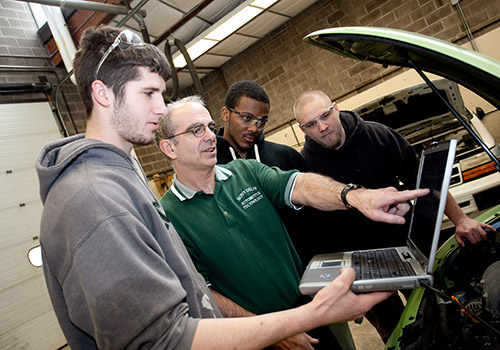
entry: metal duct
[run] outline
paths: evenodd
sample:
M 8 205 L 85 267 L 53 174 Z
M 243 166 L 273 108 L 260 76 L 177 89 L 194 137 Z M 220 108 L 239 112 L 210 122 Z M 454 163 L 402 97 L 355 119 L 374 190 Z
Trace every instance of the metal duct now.
M 95 2 L 90 1 L 70 0 L 21 0 L 19 1 L 38 3 L 40 4 L 54 6 L 64 8 L 69 8 L 85 10 L 102 12 L 114 14 L 121 14 L 126 15 L 129 11 L 125 6 L 119 5 L 114 5 Z M 145 18 L 147 12 L 144 10 L 140 10 L 136 12 Z

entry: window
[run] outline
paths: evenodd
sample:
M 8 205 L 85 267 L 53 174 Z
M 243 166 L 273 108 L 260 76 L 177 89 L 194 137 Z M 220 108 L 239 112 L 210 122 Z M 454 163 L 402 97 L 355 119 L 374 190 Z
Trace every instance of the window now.
M 28 259 L 30 263 L 31 264 L 35 267 L 41 267 L 42 265 L 42 261 L 41 248 L 40 246 L 36 246 L 36 247 L 31 248 L 28 253 Z

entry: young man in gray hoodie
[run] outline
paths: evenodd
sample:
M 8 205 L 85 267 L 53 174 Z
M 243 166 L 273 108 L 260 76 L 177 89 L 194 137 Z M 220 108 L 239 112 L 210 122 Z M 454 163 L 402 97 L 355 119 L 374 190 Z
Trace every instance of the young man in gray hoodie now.
M 261 349 L 283 339 L 319 326 L 360 317 L 375 304 L 388 297 L 389 293 L 353 294 L 349 289 L 354 277 L 353 269 L 346 269 L 342 275 L 316 295 L 312 302 L 295 309 L 255 317 L 223 319 L 205 282 L 197 272 L 175 229 L 151 191 L 136 159 L 130 154 L 133 146 L 152 143 L 160 119 L 167 111 L 162 95 L 169 72 L 167 61 L 159 49 L 143 42 L 131 31 L 103 26 L 87 30 L 83 36 L 74 63 L 76 81 L 88 115 L 86 133 L 51 142 L 43 148 L 37 162 L 41 196 L 44 206 L 40 232 L 45 277 L 54 310 L 71 349 L 235 349 Z

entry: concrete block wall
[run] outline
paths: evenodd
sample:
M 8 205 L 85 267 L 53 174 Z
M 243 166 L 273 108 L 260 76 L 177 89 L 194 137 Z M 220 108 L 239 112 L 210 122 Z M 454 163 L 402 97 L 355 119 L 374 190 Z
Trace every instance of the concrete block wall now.
M 6 0 L 0 1 L 0 66 L 2 66 L 0 77 L 0 83 L 4 84 L 25 83 L 39 83 L 38 76 L 49 75 L 54 75 L 53 70 L 49 67 L 48 52 L 37 36 L 37 28 L 27 4 L 22 2 Z M 0 94 L 0 101 L 2 103 L 13 100 L 21 100 L 35 98 L 44 98 L 44 94 L 26 94 L 21 93 L 13 95 Z M 4 67 L 14 67 L 17 66 L 32 67 L 37 66 L 41 67 L 39 71 L 29 70 L 9 69 Z
M 67 74 L 64 68 L 55 68 L 45 44 L 41 41 L 37 33 L 38 29 L 27 3 L 19 1 L 7 0 L 0 0 L 0 84 L 25 84 L 38 83 L 45 78 L 51 85 L 51 89 L 45 92 L 30 92 L 6 94 L 0 94 L 0 103 L 8 103 L 26 101 L 49 100 L 55 106 L 56 102 L 62 119 L 61 132 L 71 135 L 85 130 L 86 118 L 84 108 L 76 88 L 69 80 L 61 85 L 59 94 L 55 95 L 56 88 Z
M 369 88 L 403 71 L 395 68 L 384 69 L 379 65 L 347 59 L 318 48 L 304 42 L 303 37 L 313 31 L 331 27 L 346 26 L 378 26 L 406 30 L 431 36 L 461 45 L 467 40 L 463 26 L 456 8 L 448 0 L 374 0 L 332 1 L 320 0 L 251 47 L 202 80 L 208 106 L 214 118 L 219 118 L 218 110 L 223 103 L 223 94 L 219 92 L 238 80 L 247 79 L 254 80 L 263 86 L 269 94 L 271 101 L 270 121 L 266 129 L 268 133 L 293 120 L 292 108 L 294 100 L 301 92 L 311 89 L 321 89 L 327 92 L 331 98 L 340 101 Z M 500 1 L 474 0 L 462 0 L 460 4 L 471 29 L 476 36 L 500 26 Z

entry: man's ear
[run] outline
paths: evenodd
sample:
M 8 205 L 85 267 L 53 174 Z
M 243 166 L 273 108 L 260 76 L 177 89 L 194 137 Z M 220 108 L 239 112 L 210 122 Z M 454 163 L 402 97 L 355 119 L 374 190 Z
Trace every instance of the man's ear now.
M 171 140 L 165 140 L 165 139 L 160 141 L 159 146 L 160 150 L 170 159 L 175 159 L 177 158 L 175 150 L 175 146 Z
M 108 107 L 111 103 L 110 98 L 111 91 L 103 82 L 99 80 L 94 80 L 96 81 L 93 81 L 91 86 L 92 90 L 92 95 L 95 101 L 100 105 L 104 107 Z
M 339 113 L 340 111 L 339 107 L 338 107 L 337 103 L 333 102 L 333 106 L 335 107 L 333 107 L 336 112 Z
M 226 107 L 222 107 L 221 112 L 221 116 L 224 122 L 227 122 L 229 120 L 230 112 Z

